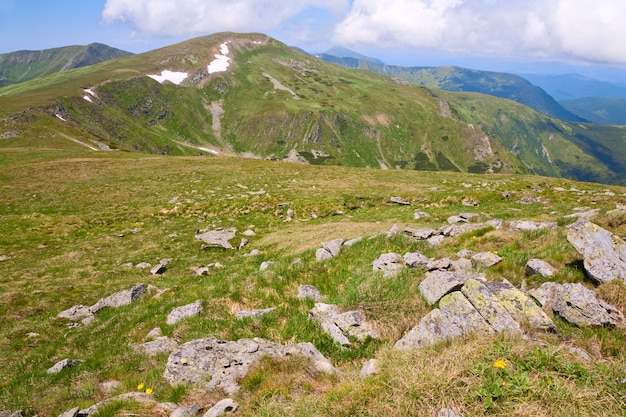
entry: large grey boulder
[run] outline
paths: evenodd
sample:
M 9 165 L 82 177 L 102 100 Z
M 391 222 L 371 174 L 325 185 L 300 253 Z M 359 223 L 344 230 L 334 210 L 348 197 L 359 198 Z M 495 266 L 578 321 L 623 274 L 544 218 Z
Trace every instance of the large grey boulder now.
M 583 257 L 583 261 L 584 267 L 590 277 L 598 283 L 605 283 L 617 279 L 626 280 L 626 242 L 617 236 L 589 221 L 582 220 L 568 226 L 567 238 L 570 243 Z
M 203 310 L 200 300 L 198 300 L 193 303 L 178 307 L 174 308 L 168 315 L 166 321 L 167 325 L 172 325 L 185 318 L 200 315 Z
M 437 342 L 476 333 L 483 334 L 491 334 L 495 332 L 461 292 L 457 291 L 443 297 L 439 303 L 439 308 L 433 310 L 422 319 L 419 324 L 406 333 L 401 339 L 396 342 L 393 348 L 404 349 L 410 349 Z
M 539 259 L 529 259 L 525 266 L 526 275 L 530 276 L 535 275 L 540 275 L 544 277 L 550 277 L 554 276 L 557 272 L 556 268 L 544 261 Z
M 488 252 L 481 252 L 474 255 L 470 258 L 473 266 L 478 268 L 479 267 L 489 268 L 497 264 L 504 259 L 498 255 L 494 253 Z
M 436 270 L 426 273 L 425 278 L 420 284 L 418 288 L 421 294 L 430 306 L 436 303 L 444 296 L 454 291 L 459 291 L 468 279 L 479 276 L 475 274 Z
M 560 284 L 552 282 L 548 282 L 541 285 L 539 288 L 529 291 L 529 294 L 535 298 L 544 308 L 551 310 L 569 322 L 578 326 L 583 327 L 617 326 L 624 324 L 624 316 L 617 308 L 597 298 L 594 291 L 578 283 L 574 283 Z
M 406 252 L 403 257 L 406 266 L 413 268 L 420 267 L 426 267 L 431 260 L 431 259 L 422 254 L 418 252 Z
M 228 228 L 226 229 L 220 229 L 212 230 L 196 234 L 195 239 L 200 241 L 204 243 L 206 248 L 212 248 L 235 249 L 229 241 L 235 237 L 236 232 L 236 228 Z
M 358 311 L 351 311 L 340 313 L 338 306 L 329 304 L 320 303 L 316 303 L 314 308 L 310 310 L 309 315 L 310 317 L 320 323 L 323 330 L 332 337 L 334 341 L 344 346 L 350 346 L 348 335 L 362 341 L 368 337 L 375 338 L 379 338 L 379 335 L 367 321 L 362 313 Z
M 221 400 L 208 410 L 202 417 L 218 417 L 223 415 L 227 413 L 233 413 L 238 407 L 238 403 L 229 398 Z
M 485 320 L 496 332 L 521 333 L 521 327 L 514 319 L 491 291 L 485 283 L 472 279 L 468 279 L 461 289 L 461 292 L 465 295 L 468 300 Z
M 385 253 L 380 255 L 380 257 L 372 262 L 372 267 L 374 271 L 378 271 L 383 272 L 383 276 L 392 276 L 397 274 L 401 270 L 405 267 L 404 257 L 396 253 L 391 252 L 389 253 Z
M 209 337 L 190 341 L 181 345 L 170 354 L 164 372 L 164 377 L 171 385 L 184 384 L 199 384 L 210 391 L 220 388 L 227 394 L 231 394 L 239 390 L 238 381 L 246 375 L 251 367 L 257 363 L 264 355 L 279 358 L 291 355 L 301 355 L 311 359 L 314 370 L 318 372 L 338 372 L 323 355 L 309 343 L 284 346 L 259 338 L 234 341 L 225 341 Z
M 138 283 L 130 289 L 119 291 L 107 297 L 99 299 L 94 305 L 90 307 L 91 312 L 95 313 L 105 307 L 115 308 L 130 304 L 138 300 L 141 295 L 146 291 L 144 284 Z
M 316 254 L 316 259 L 319 263 L 330 259 L 336 256 L 340 253 L 343 242 L 343 239 L 338 238 L 333 240 L 322 243 L 322 247 L 317 249 Z

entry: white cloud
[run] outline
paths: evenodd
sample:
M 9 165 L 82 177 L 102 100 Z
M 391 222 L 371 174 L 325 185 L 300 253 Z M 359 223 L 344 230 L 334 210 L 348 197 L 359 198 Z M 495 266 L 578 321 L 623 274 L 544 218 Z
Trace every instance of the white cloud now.
M 388 0 L 384 2 L 377 0 L 354 0 L 351 10 L 335 30 L 335 42 L 346 45 L 406 46 L 483 55 L 512 56 L 557 56 L 589 61 L 626 64 L 626 48 L 622 47 L 626 36 L 626 2 L 622 0 L 521 0 Z
M 144 34 L 162 36 L 176 36 L 225 31 L 238 31 L 242 32 L 265 31 L 275 28 L 290 18 L 311 7 L 318 7 L 330 10 L 335 13 L 346 11 L 349 0 L 179 0 L 107 0 L 102 15 L 105 23 L 125 22 Z

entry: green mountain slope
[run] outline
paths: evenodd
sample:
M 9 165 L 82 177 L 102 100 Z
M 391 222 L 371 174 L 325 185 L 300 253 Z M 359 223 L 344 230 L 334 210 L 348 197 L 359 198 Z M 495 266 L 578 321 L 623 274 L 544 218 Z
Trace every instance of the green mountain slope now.
M 399 78 L 414 84 L 457 92 L 476 92 L 513 100 L 528 106 L 536 110 L 567 121 L 584 121 L 584 119 L 566 109 L 545 91 L 519 76 L 513 74 L 476 70 L 452 66 L 442 67 L 405 67 L 388 65 L 365 58 L 354 57 L 346 55 L 339 56 L 333 49 L 326 53 L 318 55 L 323 60 L 350 68 L 364 69 Z
M 33 79 L 39 77 L 74 68 L 78 68 L 91 65 L 112 59 L 133 55 L 128 52 L 97 43 L 93 43 L 85 46 L 70 46 L 37 51 L 18 51 L 4 54 L 0 54 L 0 87 Z
M 561 104 L 570 111 L 586 119 L 598 124 L 615 125 L 626 125 L 626 100 L 622 98 L 583 97 L 577 99 L 561 101 Z
M 570 124 L 554 119 L 511 101 L 478 94 L 458 94 L 411 85 L 383 75 L 347 69 L 327 63 L 292 49 L 264 35 L 221 33 L 138 55 L 60 73 L 0 89 L 0 136 L 5 137 L 0 146 L 6 147 L 29 143 L 44 147 L 52 141 L 76 140 L 86 146 L 107 145 L 114 149 L 176 155 L 194 154 L 245 155 L 260 158 L 298 160 L 316 164 L 470 172 L 500 172 L 533 173 L 602 182 L 624 183 L 626 170 L 623 155 L 625 130 L 584 124 Z M 146 75 L 167 75 L 164 71 L 186 75 L 179 86 L 167 81 L 160 83 Z M 224 71 L 212 72 L 222 64 Z M 230 64 L 224 69 L 226 56 Z

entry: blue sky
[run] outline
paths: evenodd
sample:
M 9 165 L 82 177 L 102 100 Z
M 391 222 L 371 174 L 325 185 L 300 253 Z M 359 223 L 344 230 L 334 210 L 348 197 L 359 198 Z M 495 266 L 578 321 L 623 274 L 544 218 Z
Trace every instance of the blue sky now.
M 321 52 L 334 45 L 341 45 L 392 64 L 403 65 L 458 65 L 481 69 L 531 71 L 536 67 L 555 73 L 575 70 L 591 75 L 595 72 L 626 76 L 626 0 L 293 0 L 0 0 L 0 53 L 26 49 L 34 50 L 96 42 L 138 53 L 199 36 L 227 30 L 239 32 L 264 32 L 289 45 L 298 46 L 310 52 Z

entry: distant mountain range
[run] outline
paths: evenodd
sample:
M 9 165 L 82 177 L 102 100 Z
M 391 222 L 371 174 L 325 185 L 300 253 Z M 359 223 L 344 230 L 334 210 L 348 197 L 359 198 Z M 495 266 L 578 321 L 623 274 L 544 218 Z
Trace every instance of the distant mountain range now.
M 609 125 L 626 125 L 626 100 L 622 98 L 585 97 L 584 97 L 579 99 L 565 100 L 561 101 L 561 104 L 570 111 L 594 123 Z
M 626 85 L 602 81 L 576 74 L 543 75 L 533 74 L 519 74 L 534 84 L 542 88 L 558 101 L 578 99 L 588 97 L 613 98 L 619 98 L 626 99 Z
M 91 65 L 113 59 L 132 55 L 132 53 L 97 43 L 93 43 L 85 46 L 69 46 L 36 51 L 18 51 L 4 54 L 0 54 L 0 87 L 33 79 L 58 72 Z
M 341 67 L 305 54 L 262 34 L 219 33 L 144 53 L 69 70 L 0 88 L 0 147 L 86 147 L 174 155 L 238 155 L 279 160 L 388 169 L 447 170 L 474 173 L 530 173 L 588 181 L 626 184 L 626 129 L 554 118 L 511 100 L 470 92 L 453 92 L 411 84 L 395 74 L 391 76 Z M 503 79 L 501 89 L 506 90 L 512 78 L 448 68 L 443 73 L 420 71 L 420 76 L 444 77 L 449 85 L 462 82 L 483 83 L 496 90 L 496 79 Z

